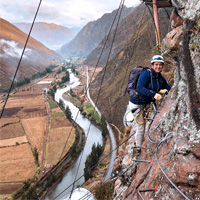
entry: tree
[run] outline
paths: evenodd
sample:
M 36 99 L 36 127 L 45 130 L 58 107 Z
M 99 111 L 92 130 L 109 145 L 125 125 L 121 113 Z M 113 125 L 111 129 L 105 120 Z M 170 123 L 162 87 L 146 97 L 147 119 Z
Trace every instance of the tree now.
M 65 106 L 64 108 L 64 104 L 63 100 L 60 99 L 58 104 L 62 111 L 63 109 L 64 111 Z
M 71 69 L 73 73 L 75 73 L 75 69 L 73 65 L 71 68 Z
M 108 133 L 108 131 L 105 117 L 102 115 L 101 118 L 101 123 L 102 135 L 104 139 Z
M 33 153 L 35 160 L 36 164 L 39 165 L 38 154 L 37 148 L 35 147 L 33 151 Z
M 84 173 L 85 181 L 89 180 L 88 179 L 93 177 L 92 173 L 94 169 L 94 167 L 97 163 L 103 151 L 103 148 L 98 142 L 97 146 L 94 144 L 93 144 L 91 153 L 88 156 L 85 163 Z
M 62 71 L 66 71 L 65 67 L 63 65 L 62 67 Z
M 67 119 L 72 119 L 72 114 L 70 108 L 67 106 L 66 105 L 65 114 Z
M 77 151 L 76 150 L 76 144 L 74 142 L 72 146 L 71 146 L 69 151 L 72 158 L 76 156 Z

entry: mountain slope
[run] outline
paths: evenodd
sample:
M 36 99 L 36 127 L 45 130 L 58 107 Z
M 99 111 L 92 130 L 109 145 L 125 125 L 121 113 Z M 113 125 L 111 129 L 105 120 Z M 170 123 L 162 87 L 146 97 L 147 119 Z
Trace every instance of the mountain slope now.
M 122 21 L 117 30 L 116 36 L 113 45 L 110 57 L 109 61 L 110 60 L 111 60 L 123 49 L 126 44 L 134 35 L 136 38 L 138 34 L 140 34 L 139 26 L 137 26 L 137 23 L 141 21 L 143 19 L 144 11 L 146 10 L 143 6 L 139 6 L 130 14 L 124 19 Z M 85 65 L 94 66 L 96 65 L 99 56 L 106 40 L 107 35 L 102 41 L 88 56 L 84 62 Z M 106 46 L 104 50 L 100 60 L 98 66 L 102 67 L 105 66 L 108 56 L 113 38 L 114 35 L 114 31 L 113 31 L 110 38 L 109 39 L 106 44 Z M 166 13 L 162 12 L 161 16 L 167 23 Z M 161 32 L 163 39 L 163 35 L 165 31 L 166 33 L 166 28 L 163 29 L 165 30 Z M 161 28 L 162 28 L 166 25 L 161 24 Z M 170 12 L 170 9 L 168 9 L 168 12 Z M 149 19 L 151 18 L 149 15 Z M 139 49 L 136 51 L 140 51 Z
M 31 35 L 34 38 L 39 41 L 46 46 L 51 49 L 55 50 L 62 46 L 64 44 L 68 42 L 74 38 L 76 34 L 75 31 L 72 30 L 66 27 L 60 25 L 52 24 L 41 22 L 36 22 L 34 25 Z M 31 25 L 30 23 L 15 23 L 14 25 L 27 34 L 28 34 L 30 29 Z
M 142 162 L 132 161 L 132 155 L 135 159 L 137 150 L 133 148 L 135 140 L 133 135 L 135 131 L 134 128 L 122 139 L 123 143 L 118 150 L 119 153 L 115 161 L 115 175 L 112 180 L 116 180 L 114 184 L 114 189 L 113 200 L 133 200 L 142 199 L 137 191 L 147 189 L 147 192 L 140 192 L 144 199 L 165 200 L 180 200 L 184 199 L 199 200 L 200 194 L 200 124 L 200 89 L 199 85 L 200 75 L 200 33 L 200 2 L 197 0 L 186 1 L 176 0 L 172 0 L 172 4 L 176 7 L 183 20 L 183 27 L 178 27 L 170 32 L 162 43 L 162 50 L 164 58 L 168 61 L 165 66 L 163 74 L 169 77 L 172 68 L 176 69 L 173 86 L 170 92 L 165 98 L 149 130 L 149 136 L 147 133 L 149 127 L 149 123 L 146 124 L 147 128 L 145 134 L 141 152 L 138 160 L 144 160 L 147 162 Z M 153 53 L 152 51 L 155 40 L 154 32 L 151 26 L 150 16 L 146 15 L 142 24 L 140 33 L 138 38 L 132 37 L 125 48 L 111 61 L 107 67 L 101 92 L 97 106 L 110 122 L 123 130 L 122 122 L 128 101 L 128 95 L 123 96 L 129 71 L 135 66 L 140 65 L 146 65 L 150 66 L 150 59 Z M 93 93 L 92 97 L 94 101 L 96 100 L 102 76 L 105 69 L 98 75 L 93 83 L 92 89 Z M 162 25 L 165 25 L 167 30 L 168 23 L 162 19 Z M 175 185 L 170 184 L 169 178 Z
M 152 50 L 154 49 L 156 44 L 154 26 L 150 15 L 147 11 L 144 5 L 140 5 L 136 10 L 145 10 L 145 14 L 143 18 L 143 12 L 140 12 L 134 31 L 130 40 L 126 44 L 122 51 L 118 53 L 116 57 L 108 63 L 106 70 L 100 95 L 98 99 L 98 106 L 109 122 L 113 123 L 123 130 L 123 115 L 125 112 L 126 106 L 128 103 L 128 95 L 124 96 L 124 94 L 128 78 L 129 73 L 132 68 L 139 65 L 146 66 L 150 66 L 150 60 L 153 54 Z M 96 101 L 97 96 L 105 67 L 97 76 L 92 84 L 92 91 L 94 91 L 91 95 L 94 101 Z M 169 20 L 164 11 L 160 10 L 163 22 L 161 25 L 162 35 L 166 34 L 168 29 L 168 24 Z M 132 17 L 128 19 L 134 21 Z M 129 28 L 130 22 L 127 24 Z M 126 30 L 126 27 L 123 29 Z
M 1 28 L 0 31 L 0 36 L 1 54 L 0 59 L 1 63 L 0 74 L 0 88 L 3 89 L 7 88 L 10 84 L 14 74 L 27 38 L 27 35 L 12 24 L 1 18 L 0 19 Z M 30 76 L 34 73 L 42 70 L 49 65 L 52 61 L 60 59 L 62 57 L 55 52 L 49 49 L 39 42 L 31 37 L 30 37 L 18 72 L 16 80 L 17 81 L 25 77 L 26 76 Z
M 99 19 L 91 22 L 90 22 L 85 26 L 81 30 L 73 40 L 68 43 L 64 45 L 58 50 L 62 55 L 67 56 L 82 57 L 86 57 L 94 48 L 98 46 L 98 45 L 102 40 L 108 32 L 110 28 L 117 10 L 116 10 L 111 13 L 105 14 Z M 124 7 L 122 14 L 121 20 L 132 12 L 133 8 L 128 8 Z

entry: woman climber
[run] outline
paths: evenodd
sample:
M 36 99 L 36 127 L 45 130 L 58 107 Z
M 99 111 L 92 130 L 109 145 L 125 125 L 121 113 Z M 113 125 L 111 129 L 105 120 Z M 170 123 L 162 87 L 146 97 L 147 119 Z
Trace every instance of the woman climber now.
M 164 61 L 163 57 L 159 55 L 156 55 L 152 57 L 151 62 L 152 67 L 149 69 L 142 72 L 139 77 L 136 88 L 136 93 L 139 93 L 139 98 L 135 98 L 130 96 L 129 103 L 129 107 L 132 112 L 134 116 L 138 114 L 138 111 L 142 110 L 146 107 L 152 102 L 155 102 L 155 100 L 159 100 L 158 101 L 162 99 L 162 95 L 160 94 L 167 94 L 168 92 L 171 88 L 167 83 L 163 76 L 161 74 L 162 70 L 164 66 Z M 139 147 L 142 145 L 145 131 L 145 120 L 142 112 L 140 112 L 140 113 L 137 118 L 137 121 L 135 117 L 134 117 L 135 131 L 136 131 L 135 136 L 136 146 Z M 140 151 L 140 147 L 138 150 Z

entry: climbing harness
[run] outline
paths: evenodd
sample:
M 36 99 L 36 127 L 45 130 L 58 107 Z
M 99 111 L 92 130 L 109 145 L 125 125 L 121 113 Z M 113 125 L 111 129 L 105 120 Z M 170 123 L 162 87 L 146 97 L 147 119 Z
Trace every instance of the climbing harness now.
M 127 107 L 127 111 L 126 111 L 124 116 L 123 119 L 123 123 L 126 128 L 132 125 L 133 121 L 135 120 L 136 123 L 141 125 L 146 123 L 150 120 L 153 120 L 154 116 L 160 111 L 157 111 L 156 106 L 152 101 L 147 107 L 142 108 L 138 108 L 135 110 L 130 110 L 128 105 Z M 143 120 L 141 121 L 139 121 L 139 117 L 142 115 L 143 116 Z

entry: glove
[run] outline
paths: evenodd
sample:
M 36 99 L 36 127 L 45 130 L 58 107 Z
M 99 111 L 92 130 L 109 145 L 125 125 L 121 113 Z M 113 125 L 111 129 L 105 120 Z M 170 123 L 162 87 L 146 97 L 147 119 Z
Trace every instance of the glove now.
M 166 89 L 162 89 L 158 92 L 161 94 L 167 94 L 168 92 L 168 90 Z
M 162 96 L 160 94 L 156 93 L 154 97 L 154 99 L 158 100 L 158 101 L 162 99 Z

